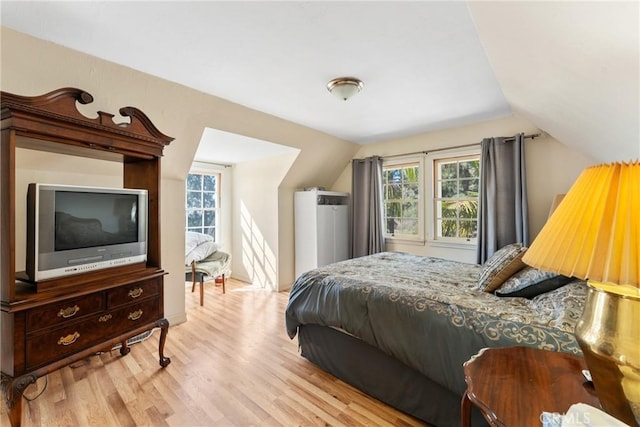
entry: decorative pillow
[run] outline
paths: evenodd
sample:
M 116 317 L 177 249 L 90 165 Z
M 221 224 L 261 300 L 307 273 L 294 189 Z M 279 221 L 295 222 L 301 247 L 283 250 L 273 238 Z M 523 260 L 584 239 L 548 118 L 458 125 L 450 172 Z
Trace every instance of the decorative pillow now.
M 526 266 L 523 262 L 522 258 L 527 249 L 520 243 L 515 243 L 506 246 L 494 253 L 482 266 L 477 289 L 486 292 L 492 292 L 496 289 L 511 276 Z
M 533 267 L 527 266 L 518 272 L 505 281 L 495 292 L 496 296 L 507 297 L 517 297 L 532 298 L 536 296 L 556 289 L 570 282 L 572 278 L 545 271 Z
M 185 256 L 185 265 L 190 265 L 192 261 L 198 262 L 203 260 L 207 258 L 218 250 L 219 248 L 216 242 L 210 241 L 206 241 L 196 246 L 193 250 L 188 252 Z
M 185 253 L 187 254 L 193 250 L 199 245 L 206 242 L 213 242 L 214 239 L 213 236 L 201 233 L 193 232 L 185 232 Z

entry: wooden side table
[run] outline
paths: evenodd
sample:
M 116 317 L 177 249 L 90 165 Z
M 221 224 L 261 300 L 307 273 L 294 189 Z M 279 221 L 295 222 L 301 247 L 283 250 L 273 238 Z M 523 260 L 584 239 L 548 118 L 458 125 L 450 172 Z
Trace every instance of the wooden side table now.
M 597 408 L 601 407 L 592 384 L 585 379 L 581 371 L 587 367 L 582 357 L 564 353 L 533 349 L 528 347 L 507 347 L 503 348 L 485 348 L 463 365 L 467 387 L 461 403 L 462 427 L 470 427 L 472 402 L 479 408 L 490 425 L 495 426 L 524 427 L 541 425 L 541 412 L 550 412 L 565 413 L 572 404 L 580 402 L 588 404 Z

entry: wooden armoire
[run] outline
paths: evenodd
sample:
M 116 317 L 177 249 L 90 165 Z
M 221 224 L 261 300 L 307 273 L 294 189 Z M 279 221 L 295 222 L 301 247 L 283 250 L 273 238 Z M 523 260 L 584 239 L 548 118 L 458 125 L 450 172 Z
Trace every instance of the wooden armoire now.
M 0 199 L 0 256 L 1 376 L 2 390 L 12 426 L 20 426 L 23 390 L 41 376 L 118 344 L 123 357 L 130 351 L 126 340 L 154 328 L 160 328 L 159 349 L 159 364 L 165 368 L 171 360 L 163 354 L 169 323 L 164 317 L 163 288 L 164 272 L 161 266 L 160 228 L 160 161 L 163 150 L 173 139 L 161 133 L 143 112 L 133 107 L 120 108 L 119 114 L 130 119 L 129 123 L 119 124 L 114 122 L 112 113 L 98 112 L 98 118 L 89 118 L 78 112 L 77 103 L 86 104 L 93 102 L 93 97 L 82 89 L 64 88 L 39 96 L 22 96 L 1 92 Z M 22 272 L 16 272 L 16 203 L 24 203 L 26 194 L 16 194 L 16 148 L 47 151 L 67 156 L 77 156 L 122 163 L 124 187 L 148 190 L 147 247 L 147 261 L 50 279 L 45 282 L 30 282 Z

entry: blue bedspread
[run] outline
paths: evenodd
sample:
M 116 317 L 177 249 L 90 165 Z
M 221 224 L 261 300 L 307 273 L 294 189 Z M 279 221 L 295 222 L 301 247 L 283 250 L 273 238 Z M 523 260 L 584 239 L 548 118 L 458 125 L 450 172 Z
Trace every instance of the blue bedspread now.
M 288 335 L 294 339 L 299 325 L 314 324 L 338 328 L 384 351 L 460 396 L 466 388 L 461 365 L 483 347 L 519 345 L 575 353 L 581 353 L 572 331 L 583 310 L 587 287 L 584 282 L 577 281 L 532 299 L 498 297 L 490 293 L 475 290 L 481 266 L 434 258 L 429 258 L 400 253 L 387 252 L 344 261 L 310 271 L 300 276 L 291 289 L 285 316 Z

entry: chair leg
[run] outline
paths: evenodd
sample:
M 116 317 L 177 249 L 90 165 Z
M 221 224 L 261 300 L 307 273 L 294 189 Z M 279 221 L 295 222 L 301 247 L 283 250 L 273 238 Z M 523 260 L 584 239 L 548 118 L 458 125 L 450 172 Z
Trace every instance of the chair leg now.
M 200 306 L 203 306 L 204 292 L 204 277 L 202 281 L 200 281 Z
M 196 278 L 195 265 L 195 261 L 192 261 L 191 265 L 192 269 L 192 293 L 194 292 L 196 283 Z
M 225 294 L 225 290 L 226 280 L 225 274 L 223 274 L 222 277 L 222 286 L 223 294 Z

